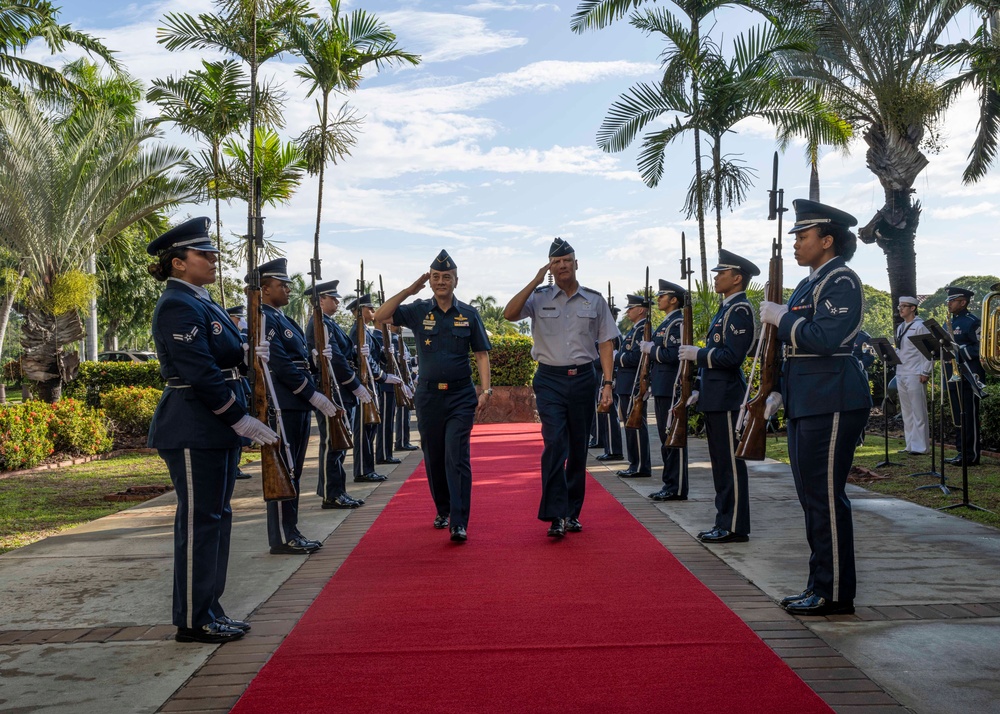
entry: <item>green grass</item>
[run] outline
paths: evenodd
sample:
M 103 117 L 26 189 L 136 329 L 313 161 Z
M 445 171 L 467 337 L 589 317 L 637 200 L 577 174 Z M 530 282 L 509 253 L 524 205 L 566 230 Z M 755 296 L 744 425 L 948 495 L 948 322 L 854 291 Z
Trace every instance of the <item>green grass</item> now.
M 930 455 L 915 456 L 895 453 L 905 445 L 901 439 L 889 438 L 889 460 L 902 465 L 875 468 L 876 464 L 885 460 L 885 448 L 882 436 L 867 434 L 865 445 L 856 450 L 854 463 L 890 478 L 858 484 L 869 490 L 889 495 L 935 509 L 962 501 L 962 491 L 955 490 L 947 497 L 939 489 L 915 490 L 919 486 L 936 483 L 937 477 L 909 477 L 909 474 L 930 470 Z M 966 508 L 950 509 L 947 513 L 995 527 L 1000 528 L 1000 462 L 983 456 L 980 466 L 968 468 L 970 502 L 993 512 L 989 513 Z M 786 436 L 782 433 L 776 441 L 772 436 L 768 438 L 767 457 L 788 463 Z M 946 464 L 945 475 L 949 486 L 962 486 L 961 468 Z M 945 458 L 956 456 L 956 451 L 946 450 Z M 939 458 L 936 470 L 941 471 Z

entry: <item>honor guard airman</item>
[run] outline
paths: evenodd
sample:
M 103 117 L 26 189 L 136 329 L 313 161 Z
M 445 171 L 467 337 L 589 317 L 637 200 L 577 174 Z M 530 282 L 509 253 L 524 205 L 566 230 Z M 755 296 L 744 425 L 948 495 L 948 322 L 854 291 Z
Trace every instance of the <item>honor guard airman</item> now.
M 411 433 L 410 429 L 411 409 L 403 405 L 397 405 L 396 416 L 394 449 L 402 451 L 415 451 L 419 448 L 411 444 Z M 399 358 L 398 363 L 401 370 L 406 372 L 400 375 L 404 377 L 404 383 L 413 383 L 412 374 L 412 360 L 410 352 L 402 338 L 400 325 L 391 325 L 390 330 L 394 347 Z
M 467 540 L 472 488 L 470 441 L 475 415 L 492 396 L 489 355 L 491 345 L 477 309 L 454 298 L 458 281 L 457 266 L 447 251 L 442 250 L 430 265 L 430 270 L 381 306 L 374 316 L 379 321 L 409 327 L 414 334 L 420 372 L 415 401 L 419 415 L 418 426 L 430 490 L 437 514 L 433 522 L 434 529 L 449 528 L 451 541 L 462 543 Z M 429 281 L 433 298 L 401 304 L 403 300 L 418 293 Z M 474 356 L 483 389 L 477 397 L 469 357 L 471 352 Z
M 240 332 L 243 337 L 246 338 L 247 328 L 245 309 L 244 304 L 225 308 L 232 322 Z M 244 376 L 241 381 L 245 394 L 245 402 L 250 403 L 250 391 L 249 384 Z M 250 479 L 251 475 L 245 472 L 239 467 L 237 467 L 237 480 L 243 480 Z M 245 447 L 251 444 L 250 439 L 242 439 L 242 446 Z
M 868 420 L 872 401 L 866 375 L 859 360 L 853 355 L 853 346 L 863 318 L 862 281 L 846 264 L 855 254 L 858 240 L 850 228 L 858 223 L 853 216 L 833 207 L 802 199 L 793 202 L 797 221 L 789 232 L 795 235 L 794 254 L 796 262 L 811 272 L 799 283 L 785 305 L 764 301 L 759 309 L 762 322 L 777 326 L 777 337 L 783 342 L 781 392 L 768 395 L 764 416 L 769 418 L 784 404 L 792 475 L 803 511 L 810 550 L 809 575 L 805 590 L 780 601 L 787 611 L 800 615 L 853 614 L 856 580 L 851 504 L 844 490 L 858 440 Z
M 959 446 L 959 454 L 949 461 L 955 465 L 978 465 L 980 461 L 980 422 L 979 397 L 968 380 L 968 374 L 962 375 L 960 380 L 953 379 L 954 368 L 950 359 L 945 364 L 952 415 L 958 430 L 956 440 Z M 947 291 L 947 306 L 950 316 L 950 325 L 954 340 L 958 347 L 955 364 L 968 366 L 970 373 L 982 383 L 986 377 L 980 359 L 980 340 L 981 320 L 967 309 L 974 295 L 973 291 L 956 286 L 948 286 Z
M 300 483 L 309 436 L 311 412 L 316 409 L 328 416 L 337 414 L 334 405 L 318 391 L 312 377 L 312 361 L 305 334 L 300 327 L 279 309 L 289 303 L 291 278 L 287 274 L 287 260 L 281 257 L 258 266 L 261 289 L 262 318 L 265 338 L 269 345 L 270 355 L 268 365 L 281 415 L 285 438 L 293 459 L 288 469 L 296 492 L 295 499 L 267 503 L 267 531 L 271 554 L 309 554 L 320 548 L 322 543 L 304 537 L 298 530 L 298 514 Z
M 152 420 L 147 443 L 166 461 L 177 499 L 174 527 L 173 623 L 177 628 L 175 639 L 180 642 L 220 643 L 241 638 L 250 625 L 227 617 L 220 601 L 225 589 L 231 539 L 232 513 L 230 503 L 238 468 L 242 438 L 270 445 L 278 441 L 275 432 L 249 415 L 241 379 L 244 368 L 244 338 L 223 309 L 214 303 L 205 287 L 215 281 L 217 252 L 208 233 L 211 220 L 197 217 L 175 227 L 151 242 L 146 250 L 158 260 L 148 267 L 151 275 L 166 284 L 154 310 L 152 328 L 161 373 L 166 385 Z
M 594 419 L 597 443 L 595 447 L 603 449 L 603 453 L 595 458 L 599 461 L 620 461 L 624 459 L 621 427 L 618 416 L 619 403 L 617 394 L 613 394 L 613 401 L 611 407 L 604 411 L 597 411 Z M 621 349 L 622 339 L 620 333 L 612 342 L 613 352 Z M 595 410 L 600 401 L 603 385 L 598 384 L 595 393 Z M 613 321 L 617 324 L 620 308 L 612 306 L 611 310 Z M 601 373 L 600 355 L 594 362 L 595 373 Z M 617 381 L 617 367 L 612 376 L 612 380 Z M 596 342 L 595 350 L 599 348 Z
M 532 355 L 539 363 L 532 381 L 544 444 L 541 461 L 542 495 L 537 518 L 551 524 L 547 532 L 548 537 L 561 538 L 568 532 L 582 531 L 580 516 L 584 501 L 588 437 L 595 408 L 593 396 L 597 380 L 602 379 L 600 403 L 606 408 L 612 404 L 613 340 L 620 335 L 607 303 L 600 292 L 580 285 L 576 277 L 578 265 L 572 245 L 558 237 L 550 246 L 548 261 L 533 278 L 504 308 L 504 317 L 512 322 L 531 317 L 533 343 Z M 599 353 L 602 368 L 600 376 L 595 373 L 594 362 Z M 539 287 L 549 271 L 555 283 Z
M 678 376 L 680 362 L 678 353 L 681 342 L 683 319 L 682 308 L 687 291 L 677 284 L 659 279 L 657 296 L 658 308 L 667 315 L 653 333 L 651 342 L 641 342 L 640 349 L 651 356 L 651 386 L 662 461 L 662 488 L 648 496 L 655 501 L 687 500 L 689 488 L 687 448 L 669 448 L 665 446 L 669 416 L 675 399 L 679 393 Z
M 715 291 L 724 298 L 711 323 L 704 348 L 681 344 L 679 358 L 696 362 L 699 368 L 697 388 L 689 400 L 689 406 L 696 406 L 704 414 L 707 438 L 716 494 L 716 519 L 714 528 L 699 533 L 698 538 L 707 543 L 745 542 L 749 540 L 750 524 L 747 464 L 735 458 L 737 416 L 746 392 L 746 380 L 741 367 L 755 339 L 755 323 L 751 305 L 745 291 L 750 279 L 760 273 L 758 267 L 748 260 L 725 249 L 719 251 L 719 263 L 713 270 Z
M 375 459 L 377 465 L 392 465 L 400 463 L 400 459 L 393 456 L 394 434 L 397 406 L 395 387 L 394 383 L 383 381 L 378 384 L 378 407 L 381 421 L 376 430 L 375 447 Z M 390 361 L 393 360 L 391 340 L 391 332 L 389 345 L 384 344 L 384 336 L 380 328 L 373 330 L 373 335 L 378 345 L 378 353 L 380 357 L 380 367 L 384 375 L 395 377 Z
M 631 396 L 638 387 L 638 369 L 642 353 L 640 347 L 646 323 L 649 318 L 649 303 L 643 296 L 632 294 L 627 295 L 626 317 L 634 324 L 622 341 L 621 349 L 616 353 L 614 362 L 616 371 L 614 391 L 618 400 L 619 416 L 622 423 L 627 423 L 631 406 Z M 625 427 L 625 445 L 628 462 L 627 468 L 615 472 L 621 478 L 651 477 L 650 451 L 646 409 L 642 409 L 641 427 L 633 428 Z M 638 394 L 634 398 L 644 399 L 646 395 Z

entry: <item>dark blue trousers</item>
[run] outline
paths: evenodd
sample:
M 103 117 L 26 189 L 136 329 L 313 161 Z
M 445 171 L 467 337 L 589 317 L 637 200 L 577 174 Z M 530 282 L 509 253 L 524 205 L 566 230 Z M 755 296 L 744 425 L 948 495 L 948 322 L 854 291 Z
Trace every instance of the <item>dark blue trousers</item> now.
M 662 480 L 666 491 L 684 497 L 688 496 L 689 483 L 688 474 L 688 459 L 687 448 L 668 448 L 664 445 L 666 438 L 667 423 L 673 400 L 668 397 L 654 397 L 654 410 L 660 445 L 661 456 L 663 461 Z
M 972 388 L 964 378 L 961 382 L 948 382 L 949 398 L 952 416 L 956 427 L 956 440 L 959 456 L 971 463 L 980 461 L 980 424 L 979 407 L 980 399 L 974 395 Z M 963 414 L 966 428 L 962 429 Z
M 647 421 L 646 405 L 644 403 L 642 414 L 642 423 L 640 427 L 635 429 L 625 427 L 625 444 L 629 470 L 650 473 L 651 467 L 650 448 Z M 621 423 L 625 424 L 629 416 L 628 410 L 630 400 L 627 395 L 619 395 L 618 407 Z
M 619 398 L 618 394 L 613 394 L 612 405 L 607 413 L 597 413 L 595 404 L 595 422 L 598 434 L 597 439 L 599 448 L 604 448 L 604 455 L 623 454 L 621 426 L 618 418 Z
M 375 473 L 375 465 L 374 442 L 379 424 L 366 425 L 362 424 L 364 410 L 360 404 L 354 409 L 354 414 L 352 422 L 354 435 L 353 464 L 353 476 L 357 476 Z
M 326 500 L 333 500 L 346 493 L 346 475 L 344 467 L 345 451 L 332 449 L 330 444 L 329 419 L 319 411 L 314 411 L 316 418 L 320 439 L 319 443 L 318 476 L 316 494 Z
M 177 507 L 174 523 L 174 557 L 172 621 L 175 626 L 183 628 L 199 628 L 226 614 L 220 602 L 226 585 L 230 547 L 232 520 L 231 500 L 241 451 L 238 447 L 229 449 L 159 449 L 158 453 L 167 465 L 177 498 Z
M 397 404 L 395 424 L 395 448 L 400 448 L 411 445 L 410 436 L 410 426 L 411 410 Z
M 735 436 L 735 424 L 738 414 L 737 410 L 716 412 L 704 412 L 707 439 L 716 495 L 715 502 L 717 513 L 715 523 L 716 527 L 739 534 L 750 535 L 750 517 L 747 467 L 745 462 L 735 458 L 735 451 L 738 441 Z
M 596 406 L 593 397 L 597 377 L 592 365 L 582 365 L 575 368 L 576 374 L 568 374 L 569 368 L 557 368 L 539 364 L 533 380 L 533 386 L 544 445 L 541 460 L 542 492 L 538 518 L 543 521 L 552 521 L 559 518 L 578 518 L 584 502 L 587 452 L 590 426 Z
M 375 447 L 376 460 L 383 461 L 393 457 L 394 435 L 394 424 L 397 410 L 396 405 L 395 390 L 391 388 L 387 389 L 378 388 L 379 409 L 381 420 L 376 432 Z
M 430 491 L 435 504 L 437 515 L 448 516 L 452 527 L 468 527 L 471 502 L 472 478 L 470 440 L 478 400 L 475 388 L 470 379 L 468 386 L 445 390 L 418 389 L 414 399 L 420 414 L 418 426 Z
M 268 541 L 270 547 L 277 546 L 287 542 L 299 534 L 297 526 L 298 518 L 298 508 L 301 476 L 310 433 L 311 411 L 283 410 L 282 415 L 285 436 L 293 458 L 293 464 L 287 464 L 296 494 L 295 498 L 278 502 L 270 502 L 266 503 Z
M 808 589 L 829 600 L 840 601 L 854 600 L 856 592 L 856 576 L 851 505 L 845 491 L 848 474 L 852 465 L 858 437 L 868 421 L 869 409 L 858 410 L 791 419 L 787 422 L 789 454 L 796 491 L 804 512 L 807 538 L 810 548 Z

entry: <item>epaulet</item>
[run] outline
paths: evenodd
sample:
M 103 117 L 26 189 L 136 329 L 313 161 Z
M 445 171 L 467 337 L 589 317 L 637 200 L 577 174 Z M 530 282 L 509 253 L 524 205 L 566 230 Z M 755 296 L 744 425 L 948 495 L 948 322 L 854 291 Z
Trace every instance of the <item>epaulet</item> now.
M 600 291 L 584 286 L 581 285 L 579 288 L 580 291 L 584 291 L 595 294 L 599 296 L 603 295 Z
M 533 293 L 541 293 L 546 291 L 550 289 L 552 286 L 548 285 L 542 285 L 544 286 L 540 286 L 533 291 Z

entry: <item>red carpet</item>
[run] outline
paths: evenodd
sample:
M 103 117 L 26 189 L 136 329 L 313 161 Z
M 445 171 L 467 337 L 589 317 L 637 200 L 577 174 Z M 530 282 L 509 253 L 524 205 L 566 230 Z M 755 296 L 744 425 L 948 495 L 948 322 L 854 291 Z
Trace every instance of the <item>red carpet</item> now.
M 682 566 L 606 491 L 591 478 L 581 519 L 585 530 L 556 542 L 545 537 L 545 524 L 536 520 L 541 481 L 538 473 L 541 441 L 537 425 L 477 425 L 473 437 L 473 500 L 468 543 L 452 545 L 446 532 L 431 528 L 434 512 L 422 465 L 407 481 L 240 700 L 233 712 L 455 713 L 460 714 L 573 712 L 795 714 L 831 711 L 746 625 Z

